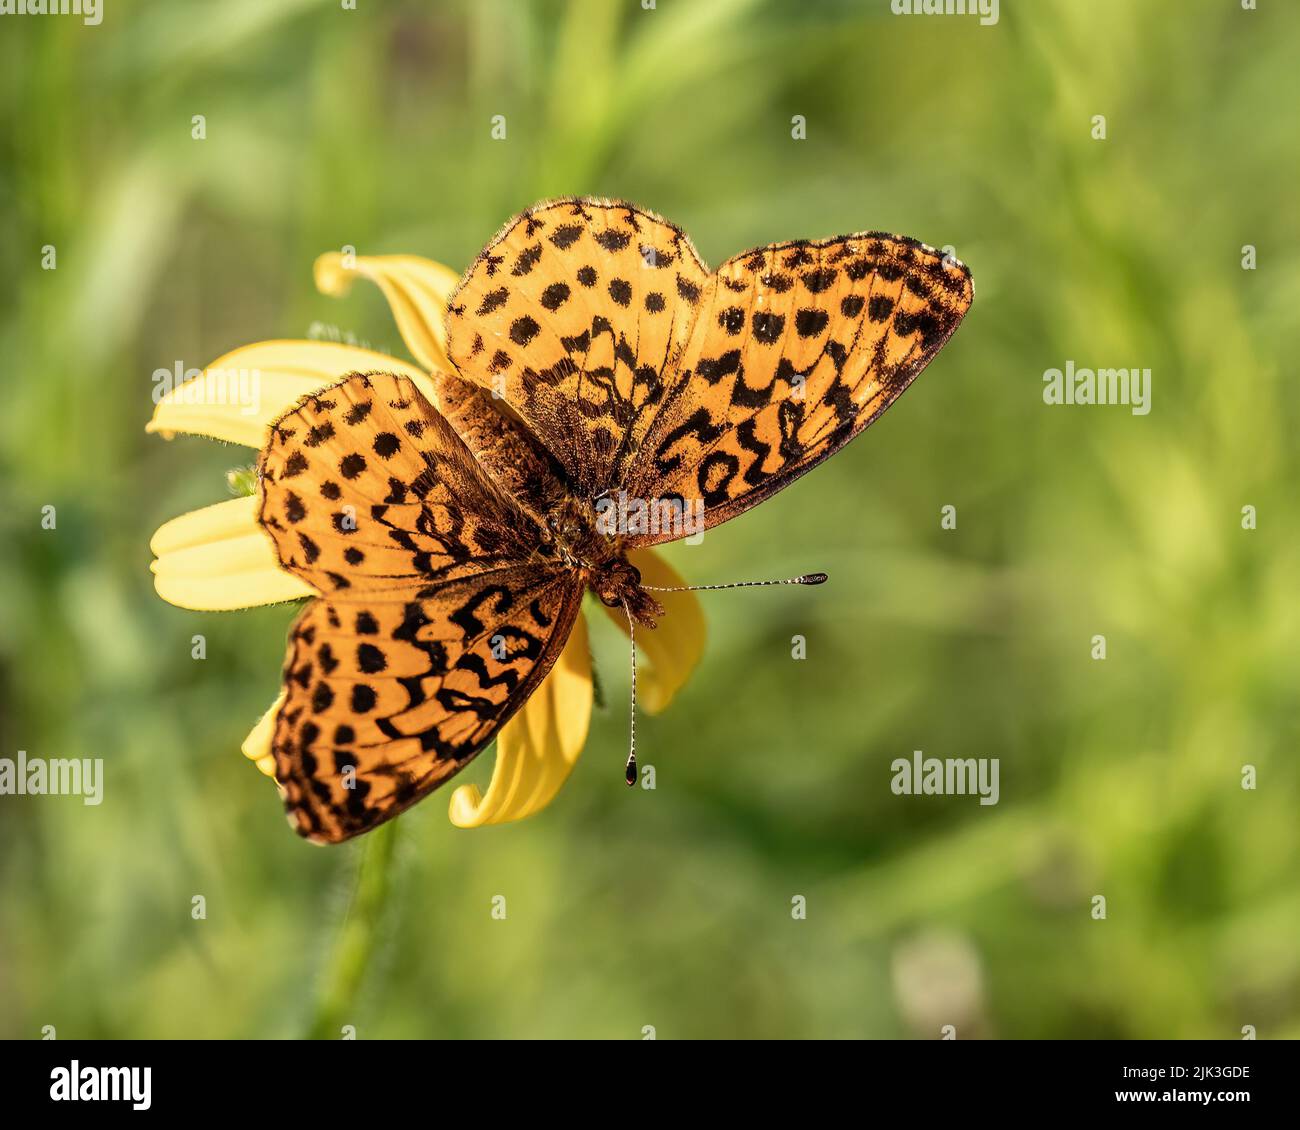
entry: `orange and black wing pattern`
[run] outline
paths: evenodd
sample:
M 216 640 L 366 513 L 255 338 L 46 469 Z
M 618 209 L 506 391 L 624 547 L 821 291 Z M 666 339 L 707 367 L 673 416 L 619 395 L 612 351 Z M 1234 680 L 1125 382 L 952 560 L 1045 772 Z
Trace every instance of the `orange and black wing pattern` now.
M 461 375 L 503 400 L 557 460 L 573 493 L 587 500 L 622 481 L 640 438 L 647 432 L 688 342 L 708 276 L 689 239 L 676 226 L 630 204 L 573 198 L 539 205 L 511 221 L 474 263 L 451 300 L 448 318 L 448 353 Z
M 538 205 L 512 220 L 475 262 L 451 300 L 447 325 L 450 356 L 463 377 L 500 398 L 558 462 L 571 492 L 588 501 L 617 488 L 636 498 L 698 500 L 711 527 L 755 505 L 843 446 L 896 400 L 954 332 L 973 300 L 972 278 L 963 264 L 915 240 L 879 233 L 771 245 L 737 255 L 709 274 L 682 230 L 642 209 L 616 201 L 565 199 Z M 629 540 L 647 545 L 661 538 L 645 533 Z
M 262 463 L 263 501 L 260 516 L 283 566 L 322 592 L 293 623 L 284 672 L 286 698 L 278 713 L 271 745 L 289 817 L 300 834 L 322 843 L 344 840 L 398 814 L 456 773 L 478 753 L 535 689 L 555 662 L 578 613 L 583 587 L 575 574 L 536 556 L 539 534 L 530 519 L 480 466 L 450 426 L 409 381 L 386 373 L 353 376 L 305 401 L 275 423 Z
M 699 499 L 708 528 L 748 510 L 828 457 L 869 425 L 898 398 L 956 330 L 974 298 L 970 275 L 964 264 L 914 240 L 872 233 L 824 241 L 779 244 L 749 251 L 724 263 L 709 281 L 680 370 L 669 383 L 651 429 L 638 448 L 624 487 L 633 497 Z M 660 539 L 648 536 L 633 540 L 648 544 Z

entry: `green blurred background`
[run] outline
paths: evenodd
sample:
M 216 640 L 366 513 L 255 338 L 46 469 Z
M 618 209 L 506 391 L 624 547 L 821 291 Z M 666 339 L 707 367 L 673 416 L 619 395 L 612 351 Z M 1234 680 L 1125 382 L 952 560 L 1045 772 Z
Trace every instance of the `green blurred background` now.
M 335 1036 L 344 1022 L 370 1037 L 705 1037 L 900 1037 L 1134 1037 L 1300 1037 L 1300 836 L 1297 384 L 1283 350 L 1299 341 L 1297 5 L 1216 0 L 1003 0 L 1000 21 L 892 16 L 887 0 L 792 3 L 726 0 L 422 3 L 393 0 L 105 0 L 104 21 L 6 16 L 0 26 L 0 336 L 4 397 L 0 420 L 0 756 L 104 758 L 105 802 L 0 797 L 0 1035 L 77 1037 Z M 165 606 L 150 587 L 148 537 L 165 518 L 228 496 L 222 475 L 250 454 L 200 439 L 146 437 L 155 368 L 200 367 L 236 345 L 331 327 L 406 357 L 382 297 L 363 285 L 342 302 L 314 292 L 310 264 L 325 249 L 419 253 L 462 268 L 508 216 L 537 199 L 569 192 L 627 197 L 682 223 L 711 264 L 753 244 L 875 228 L 951 245 L 973 269 L 978 299 L 963 328 L 913 390 L 860 441 L 768 504 L 671 555 L 694 582 L 827 570 L 827 587 L 705 594 L 711 637 L 701 668 L 667 713 L 641 722 L 642 757 L 658 770 L 653 793 L 624 787 L 626 660 L 621 637 L 599 616 L 593 642 L 608 697 L 576 773 L 554 805 L 526 823 L 466 832 L 447 823 L 445 790 L 400 819 L 395 837 L 318 850 L 288 832 L 272 786 L 239 755 L 239 742 L 274 695 L 291 608 L 207 615 Z M 918 748 L 928 755 L 1001 758 L 1001 804 L 891 794 L 889 762 Z M 1152 411 L 1044 406 L 1041 373 L 1066 363 L 1153 369 Z M 940 530 L 941 506 L 957 506 L 958 529 Z M 207 636 L 208 659 L 190 659 L 193 634 Z

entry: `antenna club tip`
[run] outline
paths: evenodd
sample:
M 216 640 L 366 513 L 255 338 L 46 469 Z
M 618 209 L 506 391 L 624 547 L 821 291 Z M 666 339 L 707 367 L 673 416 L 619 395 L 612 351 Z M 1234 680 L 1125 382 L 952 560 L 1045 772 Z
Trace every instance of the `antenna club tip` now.
M 799 580 L 799 584 L 810 585 L 820 585 L 824 583 L 828 580 L 827 574 L 823 572 L 816 572 L 803 575 Z
M 630 787 L 635 786 L 637 779 L 637 766 L 635 760 L 630 760 L 626 766 L 625 777 L 626 784 Z

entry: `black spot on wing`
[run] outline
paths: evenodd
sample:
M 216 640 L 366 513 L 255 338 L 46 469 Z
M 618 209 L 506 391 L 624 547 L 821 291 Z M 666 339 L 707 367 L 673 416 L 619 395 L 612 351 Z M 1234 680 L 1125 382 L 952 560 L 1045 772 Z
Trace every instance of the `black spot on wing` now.
M 808 290 L 814 294 L 823 292 L 833 285 L 838 273 L 834 268 L 825 267 L 807 272 L 802 276 L 803 283 Z
M 804 338 L 811 338 L 816 336 L 825 330 L 829 322 L 829 316 L 826 311 L 814 308 L 804 308 L 797 311 L 795 324 L 798 334 Z
M 541 257 L 542 249 L 540 243 L 527 248 L 518 255 L 511 273 L 516 277 L 528 275 Z
M 631 233 L 611 228 L 594 235 L 596 243 L 608 252 L 617 252 L 626 248 L 630 242 Z
M 563 281 L 549 284 L 543 292 L 540 299 L 541 305 L 549 311 L 556 311 L 570 297 L 570 289 Z
M 744 327 L 745 317 L 744 311 L 738 307 L 732 306 L 722 311 L 718 317 L 719 326 L 730 336 L 738 335 Z
M 884 322 L 892 312 L 894 305 L 893 299 L 882 295 L 878 295 L 871 298 L 868 308 L 868 316 L 872 322 Z
M 475 313 L 480 316 L 488 314 L 505 304 L 509 296 L 509 289 L 502 287 L 489 292 L 485 295 Z
M 785 323 L 784 315 L 771 312 L 761 311 L 753 315 L 752 324 L 754 339 L 764 344 L 774 344 L 780 337 L 784 329 Z
M 527 314 L 516 319 L 511 325 L 509 333 L 512 341 L 521 346 L 526 346 L 536 335 L 540 328 L 537 322 Z
M 572 224 L 558 226 L 550 236 L 550 240 L 557 248 L 566 249 L 579 239 L 584 229 L 582 225 Z

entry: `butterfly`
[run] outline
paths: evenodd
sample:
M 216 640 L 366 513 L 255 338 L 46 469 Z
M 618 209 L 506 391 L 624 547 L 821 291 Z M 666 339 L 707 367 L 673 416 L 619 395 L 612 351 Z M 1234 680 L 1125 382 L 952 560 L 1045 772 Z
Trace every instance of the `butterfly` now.
M 261 521 L 283 566 L 318 590 L 291 627 L 272 748 L 290 822 L 309 840 L 341 842 L 402 812 L 464 768 L 540 685 L 562 650 L 587 589 L 628 617 L 629 629 L 651 630 L 663 609 L 627 559 L 627 551 L 682 536 L 672 522 L 607 523 L 610 500 L 639 500 L 712 528 L 762 502 L 837 451 L 893 403 L 954 332 L 974 299 L 970 273 L 962 263 L 910 238 L 877 233 L 779 243 L 743 252 L 710 273 L 682 229 L 630 203 L 569 197 L 539 204 L 512 219 L 478 256 L 449 300 L 446 328 L 453 373 L 436 374 L 436 406 L 408 378 L 381 372 L 352 375 L 302 402 L 274 423 L 260 461 Z M 825 575 L 812 574 L 783 583 L 819 583 Z

